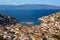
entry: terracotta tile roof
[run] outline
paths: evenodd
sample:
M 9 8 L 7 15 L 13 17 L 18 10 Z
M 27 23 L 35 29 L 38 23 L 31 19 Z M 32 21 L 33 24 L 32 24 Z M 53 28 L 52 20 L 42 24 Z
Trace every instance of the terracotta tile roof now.
M 44 38 L 44 36 L 37 35 L 33 35 L 35 39 L 36 38 Z

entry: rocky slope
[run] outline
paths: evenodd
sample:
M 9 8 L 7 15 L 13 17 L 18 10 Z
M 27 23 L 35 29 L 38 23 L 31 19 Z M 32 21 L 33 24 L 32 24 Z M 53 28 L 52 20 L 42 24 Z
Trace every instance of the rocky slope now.
M 0 26 L 3 26 L 9 24 L 15 24 L 19 21 L 15 20 L 17 19 L 11 16 L 7 16 L 3 14 L 0 14 Z

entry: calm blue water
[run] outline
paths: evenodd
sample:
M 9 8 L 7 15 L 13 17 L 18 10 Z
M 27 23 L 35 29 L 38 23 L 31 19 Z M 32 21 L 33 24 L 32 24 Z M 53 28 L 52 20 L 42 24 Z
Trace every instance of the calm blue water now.
M 18 21 L 23 22 L 35 22 L 35 24 L 39 24 L 38 18 L 44 16 L 46 16 L 53 13 L 59 12 L 60 10 L 57 10 L 53 9 L 55 10 L 51 9 L 45 9 L 47 10 L 41 9 L 43 10 L 39 9 L 36 9 L 32 10 L 0 10 L 0 14 L 4 14 L 10 16 L 16 17 Z

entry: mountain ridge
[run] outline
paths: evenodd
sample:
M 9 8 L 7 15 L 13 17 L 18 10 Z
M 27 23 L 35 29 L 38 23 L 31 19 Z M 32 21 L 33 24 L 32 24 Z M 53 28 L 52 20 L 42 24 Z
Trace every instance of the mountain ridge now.
M 9 9 L 7 10 L 12 9 L 60 9 L 60 6 L 54 6 L 50 5 L 38 4 L 32 4 L 28 5 L 29 4 L 25 5 L 0 5 L 0 9 L 4 10 L 4 9 L 6 10 Z

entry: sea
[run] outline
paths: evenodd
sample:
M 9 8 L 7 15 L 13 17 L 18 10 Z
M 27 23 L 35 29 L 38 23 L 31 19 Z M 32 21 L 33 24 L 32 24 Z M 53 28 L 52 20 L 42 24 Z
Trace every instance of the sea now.
M 12 16 L 16 18 L 19 22 L 20 24 L 27 25 L 34 25 L 32 26 L 38 25 L 42 22 L 37 19 L 43 16 L 47 16 L 51 14 L 56 13 L 60 11 L 59 9 L 21 9 L 17 10 L 11 9 L 13 10 L 0 10 L 0 14 L 4 14 L 8 16 Z

